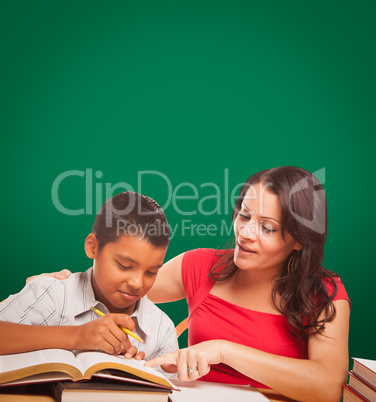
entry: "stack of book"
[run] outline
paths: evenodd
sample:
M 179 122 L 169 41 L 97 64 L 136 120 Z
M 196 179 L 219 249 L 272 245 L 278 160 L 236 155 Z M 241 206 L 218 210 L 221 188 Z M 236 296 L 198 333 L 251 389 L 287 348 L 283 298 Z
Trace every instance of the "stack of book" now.
M 348 384 L 344 386 L 343 402 L 359 402 L 357 401 L 369 402 L 376 401 L 376 361 L 367 359 L 353 358 L 353 370 L 349 371 L 349 379 Z
M 114 402 L 118 401 L 147 402 L 182 402 L 203 401 L 228 402 L 229 400 L 263 402 L 270 401 L 255 388 L 248 386 L 208 383 L 197 381 L 184 383 L 176 380 L 172 381 L 159 372 L 151 368 L 144 366 L 144 361 L 126 359 L 122 356 L 113 356 L 98 352 L 86 352 L 74 353 L 68 350 L 54 349 L 47 349 L 38 351 L 9 355 L 0 355 L 0 402 L 7 402 Z
M 144 366 L 144 361 L 130 360 L 126 359 L 122 356 L 113 356 L 98 352 L 83 352 L 76 354 L 68 350 L 54 349 L 48 349 L 31 352 L 0 356 L 0 401 L 16 400 L 11 398 L 12 394 L 17 394 L 21 386 L 30 388 L 30 394 L 32 390 L 32 385 L 52 383 L 52 395 L 58 401 L 114 401 L 128 399 L 134 401 L 150 401 L 167 402 L 171 392 L 178 389 L 172 382 L 159 372 L 151 368 Z M 3 392 L 3 387 L 10 388 L 10 392 Z

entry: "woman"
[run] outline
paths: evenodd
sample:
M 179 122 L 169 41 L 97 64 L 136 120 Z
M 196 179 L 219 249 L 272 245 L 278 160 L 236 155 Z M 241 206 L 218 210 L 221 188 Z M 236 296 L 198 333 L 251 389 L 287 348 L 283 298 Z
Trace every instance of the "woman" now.
M 345 381 L 348 361 L 349 300 L 338 275 L 321 267 L 327 228 L 326 201 L 322 187 L 316 178 L 305 170 L 294 167 L 281 167 L 262 171 L 250 177 L 244 185 L 233 211 L 235 247 L 228 250 L 201 249 L 188 251 L 167 262 L 161 270 L 148 296 L 155 303 L 174 301 L 186 297 L 189 307 L 189 347 L 146 362 L 148 366 L 162 365 L 166 371 L 176 371 L 181 380 L 201 380 L 253 385 L 257 387 L 269 387 L 293 399 L 304 401 L 340 401 L 342 393 L 342 385 Z

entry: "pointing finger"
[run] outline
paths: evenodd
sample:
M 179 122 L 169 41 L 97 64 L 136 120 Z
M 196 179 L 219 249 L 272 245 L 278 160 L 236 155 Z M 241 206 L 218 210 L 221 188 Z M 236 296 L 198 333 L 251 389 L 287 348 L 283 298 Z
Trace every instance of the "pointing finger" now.
M 171 364 L 172 365 L 176 365 L 176 354 L 174 353 L 170 353 L 150 360 L 145 363 L 145 366 L 149 367 L 153 367 L 163 365 L 167 365 Z

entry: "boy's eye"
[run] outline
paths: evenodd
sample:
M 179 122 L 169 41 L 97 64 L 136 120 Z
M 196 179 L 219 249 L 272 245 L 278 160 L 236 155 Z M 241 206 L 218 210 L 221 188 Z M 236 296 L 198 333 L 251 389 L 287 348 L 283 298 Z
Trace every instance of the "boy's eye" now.
M 132 268 L 130 267 L 128 267 L 123 265 L 118 262 L 119 267 L 124 270 L 128 270 Z
M 154 276 L 158 273 L 156 272 L 146 271 L 148 272 L 146 273 L 150 276 Z

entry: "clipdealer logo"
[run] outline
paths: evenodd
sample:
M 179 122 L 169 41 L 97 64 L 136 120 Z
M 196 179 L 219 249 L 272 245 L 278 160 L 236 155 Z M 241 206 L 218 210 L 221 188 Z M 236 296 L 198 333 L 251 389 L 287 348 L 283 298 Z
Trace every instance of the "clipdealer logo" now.
M 171 207 L 180 215 L 185 216 L 190 216 L 198 214 L 206 216 L 227 214 L 231 213 L 237 199 L 237 195 L 240 190 L 242 183 L 237 184 L 229 193 L 229 176 L 228 169 L 224 169 L 223 185 L 219 186 L 217 183 L 211 182 L 202 183 L 198 186 L 188 182 L 183 182 L 174 187 L 168 176 L 161 172 L 152 170 L 144 171 L 139 171 L 137 175 L 137 186 L 135 190 L 129 183 L 123 181 L 114 184 L 98 181 L 103 178 L 103 172 L 99 171 L 93 172 L 93 169 L 89 168 L 85 170 L 69 170 L 62 173 L 57 176 L 52 185 L 51 194 L 53 204 L 58 211 L 66 215 L 72 216 L 81 215 L 92 215 L 96 213 L 105 201 L 120 191 L 131 191 L 143 194 L 143 182 L 146 180 L 161 180 L 162 189 L 161 198 L 163 198 L 163 203 L 157 200 L 164 211 Z M 67 185 L 75 177 L 82 178 L 82 183 L 85 189 L 85 204 L 81 208 L 75 209 L 63 204 L 59 196 L 61 184 Z M 205 195 L 201 194 L 205 191 Z
M 103 172 L 88 168 L 84 170 L 68 170 L 58 175 L 52 184 L 51 195 L 53 204 L 60 213 L 71 216 L 94 215 L 99 211 L 103 203 L 114 195 L 122 191 L 135 191 L 142 194 L 149 195 L 147 191 L 142 190 L 147 187 L 147 182 L 159 180 L 161 185 L 157 201 L 165 212 L 171 208 L 183 218 L 179 221 L 169 225 L 171 240 L 177 233 L 181 236 L 231 236 L 233 229 L 231 219 L 227 218 L 232 211 L 243 183 L 240 183 L 230 190 L 228 169 L 224 169 L 223 182 L 219 185 L 213 182 L 208 182 L 197 185 L 185 181 L 174 186 L 169 178 L 162 172 L 152 170 L 138 171 L 137 176 L 137 184 L 136 188 L 124 181 L 115 183 L 103 182 Z M 77 185 L 78 179 L 84 191 L 84 200 L 80 197 L 82 204 L 79 208 L 73 208 L 68 205 L 69 201 L 62 202 L 61 192 L 73 184 Z M 212 221 L 207 224 L 194 222 L 193 217 L 198 216 L 226 215 L 226 219 Z
M 92 215 L 97 213 L 105 201 L 121 191 L 130 191 L 148 195 L 148 193 L 143 191 L 143 184 L 148 180 L 161 180 L 161 190 L 158 196 L 158 202 L 165 212 L 170 208 L 183 217 L 181 221 L 170 226 L 171 239 L 179 232 L 181 236 L 231 236 L 233 229 L 230 217 L 244 182 L 236 184 L 232 189 L 229 184 L 229 170 L 225 167 L 221 186 L 213 182 L 206 182 L 198 185 L 188 182 L 182 182 L 174 187 L 168 176 L 161 172 L 152 170 L 138 171 L 136 189 L 124 181 L 116 183 L 102 182 L 103 172 L 88 168 L 84 170 L 68 170 L 58 175 L 52 183 L 51 194 L 53 204 L 60 213 L 71 216 Z M 291 199 L 293 195 L 309 186 L 308 179 L 306 178 L 294 184 L 289 195 L 289 209 L 294 218 L 303 225 L 320 234 L 325 233 L 325 214 L 323 214 L 322 206 L 325 201 L 325 190 L 315 190 L 312 216 L 310 220 L 298 215 L 292 208 Z M 69 205 L 64 205 L 59 196 L 61 185 L 69 186 L 72 180 L 77 180 L 78 177 L 81 181 L 85 192 L 85 199 L 81 208 L 70 208 Z M 200 223 L 194 223 L 192 219 L 185 219 L 194 215 L 209 216 L 217 215 L 227 217 L 219 223 L 217 219 L 208 224 Z M 325 183 L 325 167 L 313 173 L 312 178 L 313 185 Z M 256 190 L 244 198 L 251 199 L 259 198 L 259 207 L 263 209 L 263 192 L 258 195 Z M 159 199 L 163 197 L 163 203 Z

